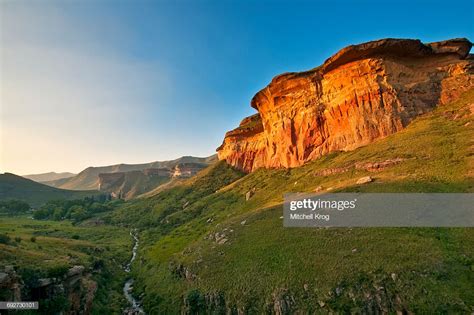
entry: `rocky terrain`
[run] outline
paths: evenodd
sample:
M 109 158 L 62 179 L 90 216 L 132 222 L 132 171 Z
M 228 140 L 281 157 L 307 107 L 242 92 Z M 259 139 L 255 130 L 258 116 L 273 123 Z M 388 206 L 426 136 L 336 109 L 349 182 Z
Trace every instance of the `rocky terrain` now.
M 462 92 L 474 87 L 474 58 L 469 53 L 472 45 L 469 40 L 463 38 L 425 44 L 418 40 L 400 39 L 384 39 L 346 47 L 325 61 L 321 66 L 305 72 L 283 74 L 274 78 L 269 85 L 256 94 L 250 103 L 259 113 L 243 119 L 239 127 L 227 133 L 222 144 L 217 150 L 219 159 L 247 172 L 262 168 L 287 168 L 296 167 L 330 152 L 352 150 L 399 131 L 408 125 L 415 117 L 428 112 L 437 106 L 455 100 Z
M 97 289 L 97 283 L 91 279 L 91 274 L 86 271 L 84 266 L 77 265 L 69 269 L 63 276 L 56 278 L 40 278 L 31 283 L 25 283 L 23 279 L 18 275 L 12 266 L 6 266 L 0 273 L 0 291 L 8 301 L 20 301 L 33 300 L 35 301 L 49 299 L 49 300 L 56 299 L 60 296 L 64 298 L 68 307 L 66 314 L 90 314 L 93 300 Z

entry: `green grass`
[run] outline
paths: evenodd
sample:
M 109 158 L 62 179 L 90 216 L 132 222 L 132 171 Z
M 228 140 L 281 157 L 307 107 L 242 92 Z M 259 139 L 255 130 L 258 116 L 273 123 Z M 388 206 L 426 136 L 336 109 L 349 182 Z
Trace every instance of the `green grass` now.
M 190 181 L 162 192 L 154 197 L 128 203 L 120 210 L 105 217 L 110 222 L 139 227 L 142 244 L 139 254 L 141 263 L 134 265 L 137 293 L 144 293 L 144 306 L 149 313 L 177 313 L 183 310 L 203 313 L 239 310 L 251 313 L 272 312 L 276 300 L 287 300 L 292 309 L 306 313 L 347 312 L 367 313 L 374 310 L 407 311 L 418 313 L 470 313 L 474 306 L 473 264 L 474 256 L 474 230 L 437 228 L 369 229 L 289 229 L 281 226 L 283 192 L 309 192 L 319 186 L 333 191 L 394 192 L 472 192 L 472 147 L 473 131 L 472 116 L 453 119 L 444 112 L 451 111 L 462 113 L 474 99 L 474 91 L 469 91 L 458 101 L 438 108 L 433 112 L 417 119 L 401 132 L 354 151 L 334 153 L 295 169 L 285 170 L 260 170 L 245 176 L 222 163 L 218 163 Z M 347 172 L 326 177 L 315 176 L 315 172 L 329 168 L 345 167 L 356 162 L 380 162 L 396 158 L 406 158 L 403 162 L 378 172 L 352 169 Z M 223 232 L 228 240 L 225 244 L 218 244 L 208 236 Z M 359 177 L 371 175 L 376 181 L 363 186 L 355 184 Z M 245 201 L 245 194 L 255 187 L 255 194 L 249 201 Z M 193 275 L 185 279 L 183 268 Z
M 94 303 L 94 314 L 117 312 L 118 313 L 125 304 L 121 290 L 125 277 L 122 267 L 130 257 L 130 248 L 132 244 L 129 234 L 129 229 L 107 225 L 97 226 L 74 226 L 68 221 L 40 221 L 25 217 L 11 217 L 1 216 L 0 221 L 0 234 L 9 236 L 12 241 L 8 244 L 0 244 L 0 266 L 12 266 L 16 269 L 18 274 L 23 275 L 26 271 L 32 270 L 36 277 L 48 277 L 56 270 L 63 268 L 69 268 L 75 265 L 83 265 L 88 269 L 99 260 L 104 263 L 100 270 L 93 273 L 93 280 L 98 283 L 98 289 Z

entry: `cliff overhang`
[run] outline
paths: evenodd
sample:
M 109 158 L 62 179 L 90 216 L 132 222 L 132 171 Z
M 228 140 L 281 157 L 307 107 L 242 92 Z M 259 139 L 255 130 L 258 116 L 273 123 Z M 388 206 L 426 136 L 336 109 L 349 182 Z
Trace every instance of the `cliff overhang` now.
M 474 86 L 474 58 L 469 54 L 472 44 L 468 39 L 460 38 L 425 44 L 418 40 L 389 38 L 346 47 L 329 58 L 320 66 L 308 71 L 285 73 L 277 76 L 251 99 L 251 106 L 259 112 L 244 119 L 237 128 L 226 133 L 223 143 L 217 150 L 219 159 L 247 172 L 260 168 L 296 167 L 330 152 L 351 150 L 401 130 L 414 118 L 431 110 L 438 105 L 456 99 L 460 94 Z

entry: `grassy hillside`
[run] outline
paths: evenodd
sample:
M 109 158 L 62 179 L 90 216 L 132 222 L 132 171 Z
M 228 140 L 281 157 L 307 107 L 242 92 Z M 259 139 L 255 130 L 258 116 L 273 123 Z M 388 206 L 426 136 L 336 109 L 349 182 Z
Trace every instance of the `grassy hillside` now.
M 59 173 L 53 172 L 47 172 L 49 173 L 36 174 L 26 175 L 22 175 L 22 177 L 38 182 L 45 182 L 63 179 L 69 178 L 74 176 L 77 175 L 72 173 L 66 172 Z
M 358 313 L 407 311 L 417 313 L 470 313 L 474 308 L 474 229 L 438 228 L 342 228 L 322 229 L 282 228 L 282 196 L 284 192 L 338 191 L 391 192 L 473 192 L 473 151 L 474 127 L 471 109 L 474 98 L 474 91 L 469 91 L 459 101 L 438 108 L 434 111 L 417 119 L 403 131 L 351 152 L 334 153 L 301 167 L 288 170 L 261 170 L 245 175 L 220 162 L 185 183 L 160 192 L 154 197 L 130 202 L 117 212 L 106 217 L 107 221 L 139 227 L 142 241 L 138 259 L 132 270 L 136 279 L 136 294 L 143 294 L 144 307 L 150 314 L 187 312 L 200 314 L 233 312 L 258 313 L 293 313 L 297 311 L 304 313 L 352 312 Z M 356 185 L 357 179 L 369 175 L 375 179 L 371 184 Z M 397 160 L 376 171 L 366 165 Z M 250 191 L 256 192 L 247 202 L 245 195 Z
M 65 189 L 78 190 L 94 190 L 98 189 L 99 181 L 98 175 L 101 173 L 111 173 L 122 172 L 141 171 L 148 168 L 171 168 L 180 163 L 199 163 L 208 164 L 214 162 L 217 156 L 213 155 L 213 156 L 201 158 L 200 157 L 184 156 L 175 160 L 165 161 L 161 161 L 139 164 L 120 164 L 108 166 L 96 167 L 88 167 L 75 176 L 67 179 L 60 179 L 56 181 L 49 181 L 45 183 L 51 186 Z
M 90 274 L 90 278 L 98 284 L 93 306 L 93 314 L 103 314 L 118 313 L 125 304 L 121 290 L 125 277 L 122 267 L 128 261 L 132 244 L 128 229 L 103 225 L 98 226 L 90 225 L 75 226 L 66 221 L 38 221 L 23 217 L 13 217 L 0 216 L 0 235 L 2 239 L 9 238 L 8 242 L 0 242 L 0 272 L 7 266 L 12 266 L 23 280 L 22 297 L 26 298 L 32 284 L 34 288 L 34 278 L 58 277 L 58 273 L 76 265 L 86 266 L 86 272 Z M 55 296 L 49 300 L 40 301 L 40 314 L 53 314 L 52 309 L 57 310 L 59 306 L 51 301 L 58 301 L 59 297 Z M 3 287 L 0 290 L 0 299 L 10 294 L 9 290 Z
M 4 174 L 0 174 L 0 200 L 18 199 L 27 202 L 32 206 L 36 207 L 50 200 L 59 199 L 81 199 L 90 196 L 95 196 L 101 194 L 97 191 L 73 191 L 55 188 L 42 184 L 33 181 L 10 173 L 6 173 Z
M 114 192 L 122 198 L 126 200 L 133 198 L 137 196 L 155 189 L 160 186 L 170 181 L 170 178 L 166 176 L 148 176 L 143 173 L 139 171 L 131 171 L 125 173 L 123 182 L 122 180 L 107 188 L 107 192 Z

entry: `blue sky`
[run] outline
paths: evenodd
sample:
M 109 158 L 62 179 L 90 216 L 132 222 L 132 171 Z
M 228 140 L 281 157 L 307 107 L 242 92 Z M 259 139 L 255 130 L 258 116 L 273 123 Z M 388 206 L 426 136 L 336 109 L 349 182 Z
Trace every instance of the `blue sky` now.
M 471 1 L 317 1 L 103 1 L 74 0 L 70 1 L 6 1 L 1 3 L 1 161 L 0 170 L 22 174 L 52 171 L 80 171 L 86 167 L 122 163 L 136 163 L 175 158 L 184 155 L 206 156 L 212 154 L 223 138 L 225 132 L 235 127 L 241 119 L 255 112 L 248 105 L 252 96 L 279 73 L 314 68 L 343 46 L 386 37 L 418 38 L 425 42 L 436 41 L 456 37 L 466 37 L 474 41 L 474 5 Z

